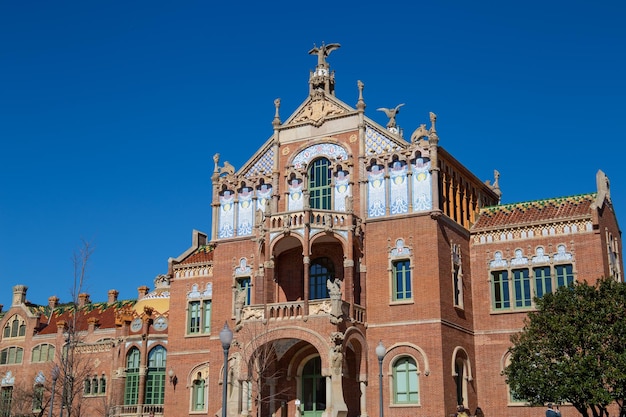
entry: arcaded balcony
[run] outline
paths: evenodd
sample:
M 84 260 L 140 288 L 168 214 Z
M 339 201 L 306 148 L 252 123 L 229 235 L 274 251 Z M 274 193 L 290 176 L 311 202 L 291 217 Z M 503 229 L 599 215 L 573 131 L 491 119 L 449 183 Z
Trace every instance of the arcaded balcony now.
M 312 228 L 318 228 L 328 230 L 346 231 L 352 229 L 352 215 L 346 212 L 342 212 L 326 210 L 308 210 L 302 211 L 279 213 L 272 215 L 270 219 L 270 231 L 283 230 L 292 228 L 297 229 L 307 225 Z
M 331 299 L 320 299 L 308 301 L 308 315 L 304 315 L 305 309 L 305 305 L 304 301 L 294 301 L 261 305 L 252 305 L 244 307 L 241 314 L 241 321 L 265 320 L 276 321 L 298 320 L 305 318 L 322 318 L 326 317 L 329 319 L 334 315 Z M 360 323 L 365 323 L 365 308 L 355 304 L 351 310 L 349 303 L 341 300 L 341 315 L 344 319 L 348 319 L 353 322 Z

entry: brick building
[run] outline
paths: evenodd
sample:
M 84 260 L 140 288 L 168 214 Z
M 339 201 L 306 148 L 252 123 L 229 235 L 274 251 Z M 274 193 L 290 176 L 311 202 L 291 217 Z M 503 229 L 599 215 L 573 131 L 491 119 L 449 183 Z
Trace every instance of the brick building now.
M 355 108 L 335 97 L 335 78 L 326 58 L 340 46 L 331 43 L 309 51 L 318 58 L 309 80 L 309 96 L 284 120 L 276 99 L 272 133 L 243 166 L 238 169 L 214 157 L 211 234 L 194 231 L 191 247 L 169 263 L 167 275 L 157 278 L 156 290 L 127 305 L 106 303 L 112 318 L 92 332 L 107 330 L 109 336 L 91 336 L 91 342 L 113 339 L 100 354 L 108 389 L 104 395 L 112 415 L 221 415 L 225 355 L 219 336 L 226 323 L 235 336 L 227 355 L 227 416 L 251 415 L 356 416 L 379 415 L 381 403 L 385 416 L 440 416 L 453 414 L 458 403 L 474 410 L 479 404 L 486 414 L 530 417 L 538 412 L 512 399 L 501 371 L 506 367 L 510 334 L 520 330 L 526 313 L 534 308 L 532 298 L 576 280 L 593 280 L 606 275 L 622 281 L 621 235 L 612 207 L 607 177 L 599 170 L 595 193 L 501 206 L 498 172 L 492 182 L 480 180 L 440 145 L 434 113 L 406 139 L 395 121 L 398 108 L 384 109 L 390 121 L 383 127 L 365 115 L 364 85 L 358 81 Z M 1 349 L 17 346 L 30 353 L 51 330 L 50 345 L 63 346 L 63 331 L 60 325 L 38 328 L 35 321 L 21 340 L 2 336 Z M 23 359 L 24 369 L 0 362 L 0 375 L 27 373 L 33 379 L 34 364 Z M 0 320 L 3 329 L 10 325 L 13 316 L 35 314 L 19 301 Z M 62 312 L 53 309 L 39 317 L 39 323 Z M 43 372 L 49 387 L 53 360 Z

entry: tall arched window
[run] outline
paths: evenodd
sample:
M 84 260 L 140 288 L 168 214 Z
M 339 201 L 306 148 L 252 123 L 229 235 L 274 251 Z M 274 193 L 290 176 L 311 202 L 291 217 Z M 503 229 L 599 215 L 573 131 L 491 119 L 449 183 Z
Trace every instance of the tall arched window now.
M 305 417 L 320 417 L 326 408 L 326 378 L 322 376 L 321 363 L 321 358 L 318 356 L 308 361 L 302 371 L 302 392 L 301 396 L 303 409 Z
M 310 207 L 314 209 L 322 209 L 331 210 L 331 176 L 330 161 L 324 157 L 316 160 L 312 163 L 308 173 L 309 187 L 309 199 Z
M 196 378 L 192 383 L 192 411 L 204 411 L 206 404 L 206 400 L 205 379 L 203 379 L 201 374 L 199 371 Z
M 334 279 L 334 271 L 332 262 L 327 258 L 318 258 L 312 262 L 310 267 L 309 286 L 309 299 L 316 299 L 329 298 L 329 292 L 326 281 Z
M 133 405 L 138 403 L 139 377 L 140 355 L 140 350 L 134 347 L 127 353 L 126 370 L 126 377 L 125 388 L 124 405 Z
M 166 357 L 166 349 L 162 346 L 159 345 L 151 350 L 148 355 L 148 372 L 146 382 L 145 404 L 164 404 Z
M 393 365 L 393 382 L 394 404 L 419 404 L 418 380 L 417 367 L 415 360 L 412 357 L 405 356 L 396 360 Z

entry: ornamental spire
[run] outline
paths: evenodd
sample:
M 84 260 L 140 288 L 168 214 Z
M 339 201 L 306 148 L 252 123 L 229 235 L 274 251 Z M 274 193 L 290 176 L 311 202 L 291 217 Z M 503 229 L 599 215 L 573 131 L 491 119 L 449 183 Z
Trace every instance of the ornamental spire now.
M 323 43 L 319 48 L 314 43 L 314 46 L 308 53 L 312 55 L 317 55 L 318 60 L 315 71 L 311 72 L 309 81 L 310 87 L 310 94 L 313 95 L 320 92 L 320 91 L 334 96 L 334 84 L 335 86 L 334 72 L 331 72 L 328 62 L 325 59 L 331 54 L 329 53 L 341 47 L 339 43 L 332 43 L 327 45 Z

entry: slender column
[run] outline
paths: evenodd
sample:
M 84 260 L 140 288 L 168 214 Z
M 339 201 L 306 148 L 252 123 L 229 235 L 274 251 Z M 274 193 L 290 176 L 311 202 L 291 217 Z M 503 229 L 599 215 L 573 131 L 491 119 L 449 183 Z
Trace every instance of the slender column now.
M 303 266 L 304 286 L 303 290 L 304 306 L 304 310 L 303 315 L 307 316 L 309 313 L 309 299 L 310 295 L 309 291 L 310 279 L 310 258 L 308 255 L 308 251 L 307 249 L 306 254 L 303 258 Z
M 361 380 L 359 383 L 361 396 L 360 397 L 360 417 L 368 417 L 367 408 L 367 400 L 366 402 L 367 396 L 367 385 L 365 381 Z

